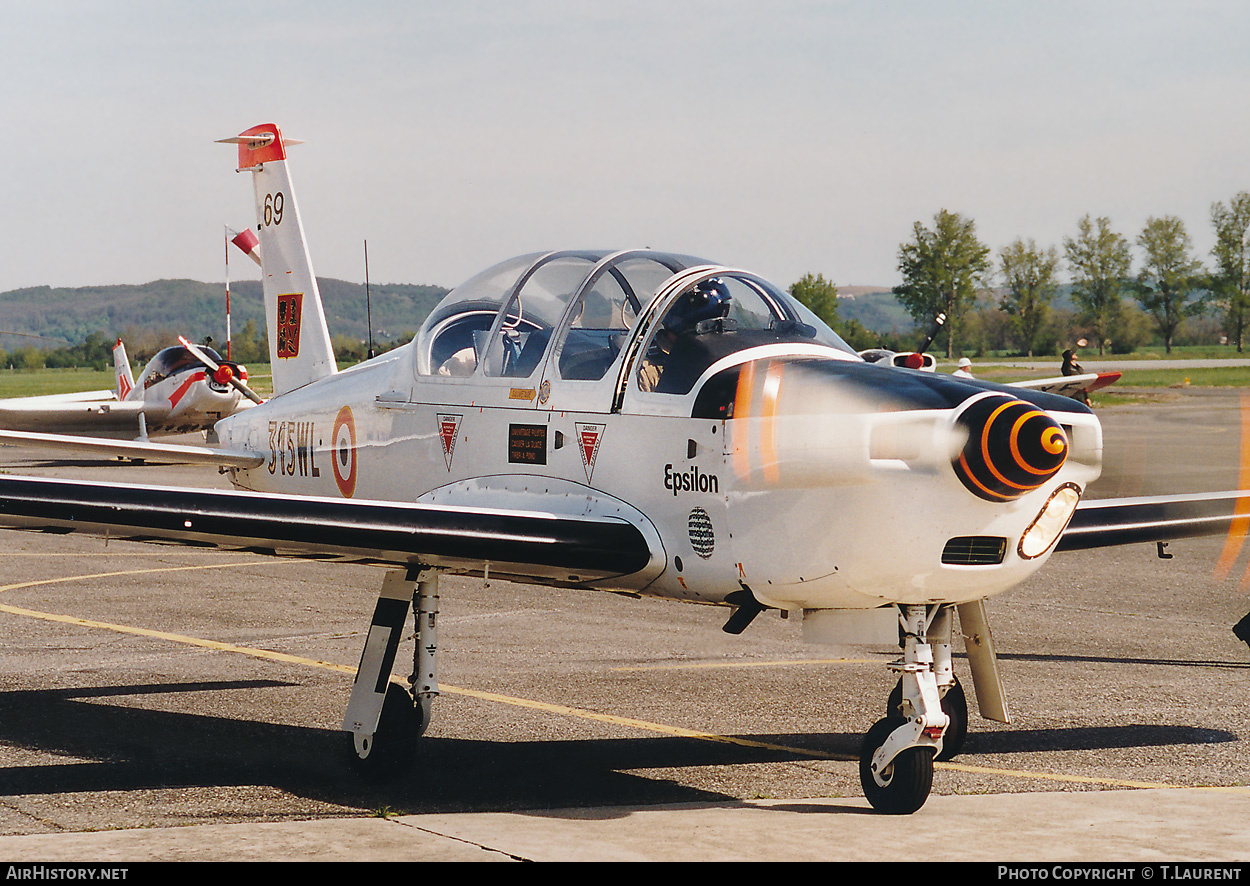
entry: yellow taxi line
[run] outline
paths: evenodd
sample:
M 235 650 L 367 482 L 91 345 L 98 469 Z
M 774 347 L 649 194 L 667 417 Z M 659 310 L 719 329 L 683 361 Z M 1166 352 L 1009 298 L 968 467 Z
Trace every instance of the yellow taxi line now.
M 825 760 L 850 761 L 856 757 L 661 724 L 495 693 L 440 684 L 440 691 L 486 701 L 668 735 L 756 749 L 770 750 Z M 24 617 L 145 637 L 247 656 L 258 659 L 319 668 L 346 674 L 355 674 L 355 667 L 272 651 L 161 631 L 33 610 L 0 603 L 0 612 Z M 935 767 L 971 773 L 1126 788 L 1171 788 L 1175 785 L 985 767 L 956 763 L 937 763 Z M 0 592 L 54 583 L 116 576 L 257 565 L 255 561 L 110 572 L 25 582 L 0 587 Z
M 172 567 L 164 567 L 134 570 L 123 570 L 29 581 L 0 586 L 0 592 L 22 589 L 44 585 L 94 579 L 156 573 L 214 569 L 260 565 L 261 561 L 254 561 L 222 563 Z
M 880 664 L 882 659 L 860 659 L 838 658 L 836 659 L 816 659 L 734 662 L 679 662 L 613 667 L 608 670 L 616 672 L 671 670 L 726 669 L 768 667 L 805 666 L 849 664 Z
M 170 556 L 170 550 L 149 550 L 119 551 L 111 550 L 59 552 L 16 551 L 0 552 L 0 559 L 10 558 L 31 557 L 43 559 L 54 558 L 76 558 L 83 557 L 100 558 L 106 556 L 110 559 L 133 557 L 155 557 Z M 220 556 L 223 551 L 215 548 L 193 549 L 181 547 L 178 551 L 179 556 L 191 555 Z M 254 562 L 264 562 L 259 560 Z

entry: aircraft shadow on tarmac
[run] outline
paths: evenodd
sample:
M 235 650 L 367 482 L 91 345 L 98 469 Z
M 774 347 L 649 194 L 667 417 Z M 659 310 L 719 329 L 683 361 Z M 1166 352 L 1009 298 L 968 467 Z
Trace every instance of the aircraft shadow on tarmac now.
M 997 655 L 1000 660 L 1033 661 L 1037 662 L 1123 664 L 1146 666 L 1185 667 L 1243 670 L 1250 669 L 1250 662 L 1240 661 L 1201 660 L 1096 656 L 1061 654 L 1020 653 L 1001 653 Z
M 268 785 L 296 796 L 367 811 L 387 806 L 397 813 L 543 809 L 732 802 L 737 798 L 636 771 L 814 760 L 802 748 L 854 761 L 862 738 L 859 733 L 744 735 L 745 739 L 796 748 L 756 748 L 677 737 L 534 741 L 483 741 L 431 736 L 424 739 L 413 771 L 380 785 L 365 784 L 347 765 L 348 738 L 339 731 L 98 703 L 111 696 L 292 687 L 295 683 L 260 681 L 135 685 L 69 690 L 23 690 L 0 693 L 0 743 L 79 759 L 71 763 L 0 767 L 0 796 L 12 796 L 196 787 Z M 972 733 L 968 741 L 968 754 L 1205 744 L 1237 740 L 1230 732 L 1188 726 L 1123 726 Z

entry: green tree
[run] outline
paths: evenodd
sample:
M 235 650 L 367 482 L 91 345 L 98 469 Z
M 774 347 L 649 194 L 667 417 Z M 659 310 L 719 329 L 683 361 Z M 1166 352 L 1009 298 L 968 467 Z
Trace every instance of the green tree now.
M 1137 301 L 1150 313 L 1164 342 L 1166 352 L 1170 354 L 1173 339 L 1183 319 L 1201 309 L 1201 303 L 1192 303 L 1188 300 L 1197 287 L 1202 265 L 1191 256 L 1192 242 L 1181 219 L 1175 216 L 1164 216 L 1159 218 L 1150 217 L 1136 241 L 1144 253 L 1144 262 L 1133 288 Z
M 238 362 L 247 363 L 251 362 L 262 363 L 268 363 L 269 357 L 267 339 L 254 319 L 248 318 L 240 331 L 233 333 L 230 350 L 232 358 Z
M 1227 206 L 1217 202 L 1211 206 L 1211 217 L 1216 235 L 1216 243 L 1211 252 L 1217 265 L 1210 279 L 1211 300 L 1224 314 L 1225 328 L 1232 338 L 1240 354 L 1243 350 L 1243 342 L 1250 315 L 1250 256 L 1247 245 L 1247 232 L 1250 228 L 1250 193 L 1243 191 L 1231 198 Z
M 1128 240 L 1110 229 L 1110 220 L 1103 216 L 1093 222 L 1087 213 L 1078 224 L 1077 238 L 1064 238 L 1065 252 L 1072 276 L 1072 296 L 1098 340 L 1098 348 L 1101 355 L 1120 316 L 1123 287 L 1131 272 L 1132 259 Z
M 1050 304 L 1057 291 L 1056 279 L 1059 263 L 1058 253 L 1054 246 L 1042 251 L 1031 238 L 1026 242 L 1018 238 L 1000 252 L 1000 266 L 1008 290 L 1001 300 L 1002 308 L 1012 317 L 1012 325 L 1023 351 L 1031 358 L 1034 354 L 1034 347 L 1050 313 Z
M 833 329 L 838 323 L 838 306 L 839 298 L 836 286 L 833 282 L 826 280 L 822 274 L 813 275 L 808 273 L 789 287 L 789 293 L 807 307 Z
M 934 216 L 934 229 L 925 228 L 920 222 L 913 223 L 913 240 L 900 244 L 898 266 L 905 282 L 893 289 L 900 302 L 918 324 L 928 327 L 940 312 L 945 314 L 946 351 L 948 359 L 953 355 L 963 313 L 972 304 L 990 269 L 990 248 L 977 239 L 974 220 L 942 209 Z

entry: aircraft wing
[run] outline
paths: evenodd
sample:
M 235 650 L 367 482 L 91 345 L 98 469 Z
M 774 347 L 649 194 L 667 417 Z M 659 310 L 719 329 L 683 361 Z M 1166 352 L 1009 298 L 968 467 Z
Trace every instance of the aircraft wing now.
M 265 456 L 249 451 L 227 450 L 213 447 L 158 443 L 149 441 L 112 439 L 15 431 L 0 431 L 0 445 L 33 446 L 41 449 L 92 454 L 107 458 L 113 457 L 167 464 L 202 464 L 246 468 L 257 467 L 265 462 Z
M 27 397 L 0 399 L 0 409 L 31 407 L 38 408 L 47 405 L 53 405 L 79 403 L 93 404 L 116 403 L 120 402 L 114 392 L 110 390 L 91 391 L 31 396 Z
M 1161 542 L 1177 539 L 1225 534 L 1245 536 L 1250 528 L 1250 491 L 1226 492 L 1081 501 L 1056 547 L 1057 551 L 1087 549 L 1145 542 Z
M 1024 381 L 1011 383 L 1011 386 L 1046 392 L 1076 398 L 1082 393 L 1088 394 L 1112 384 L 1121 377 L 1121 372 L 1102 372 Z
M 639 526 L 618 517 L 576 516 L 513 510 L 275 495 L 239 491 L 135 485 L 1 475 L 0 480 L 0 527 L 83 533 L 117 539 L 225 548 L 307 559 L 339 559 L 376 565 L 426 565 L 480 572 L 484 561 L 500 577 L 539 578 L 571 584 L 639 573 L 657 559 Z
M 119 401 L 111 391 L 93 391 L 80 393 L 13 398 L 0 400 L 0 427 L 17 431 L 115 433 L 132 436 L 138 433 L 140 415 L 146 406 L 142 401 Z

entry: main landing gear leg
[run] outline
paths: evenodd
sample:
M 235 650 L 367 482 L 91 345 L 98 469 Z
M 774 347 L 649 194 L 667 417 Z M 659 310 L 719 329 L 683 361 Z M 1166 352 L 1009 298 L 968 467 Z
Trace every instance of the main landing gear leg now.
M 436 643 L 434 633 L 438 606 L 437 573 L 432 571 L 394 570 L 386 574 L 362 654 L 351 696 L 343 720 L 343 729 L 351 734 L 353 764 L 364 776 L 377 779 L 400 773 L 412 764 L 416 740 L 428 725 L 432 698 L 438 694 L 435 667 Z M 414 609 L 417 629 L 414 671 L 409 681 L 415 692 L 389 680 L 410 606 Z
M 928 610 L 924 605 L 902 605 L 899 611 L 904 636 L 903 660 L 895 666 L 901 673 L 902 714 L 892 714 L 874 724 L 865 737 L 860 756 L 860 776 L 865 795 L 875 810 L 889 814 L 910 814 L 924 805 L 931 788 L 934 757 L 942 748 L 943 737 L 951 718 L 942 710 L 934 648 L 928 640 L 928 629 L 941 613 L 941 609 Z M 949 622 L 944 666 L 949 674 Z
M 439 606 L 438 573 L 430 570 L 419 580 L 414 601 L 415 642 L 414 657 L 414 670 L 409 680 L 420 720 L 416 735 L 421 736 L 429 725 L 433 700 L 438 694 L 436 655 L 437 651 L 436 624 Z

